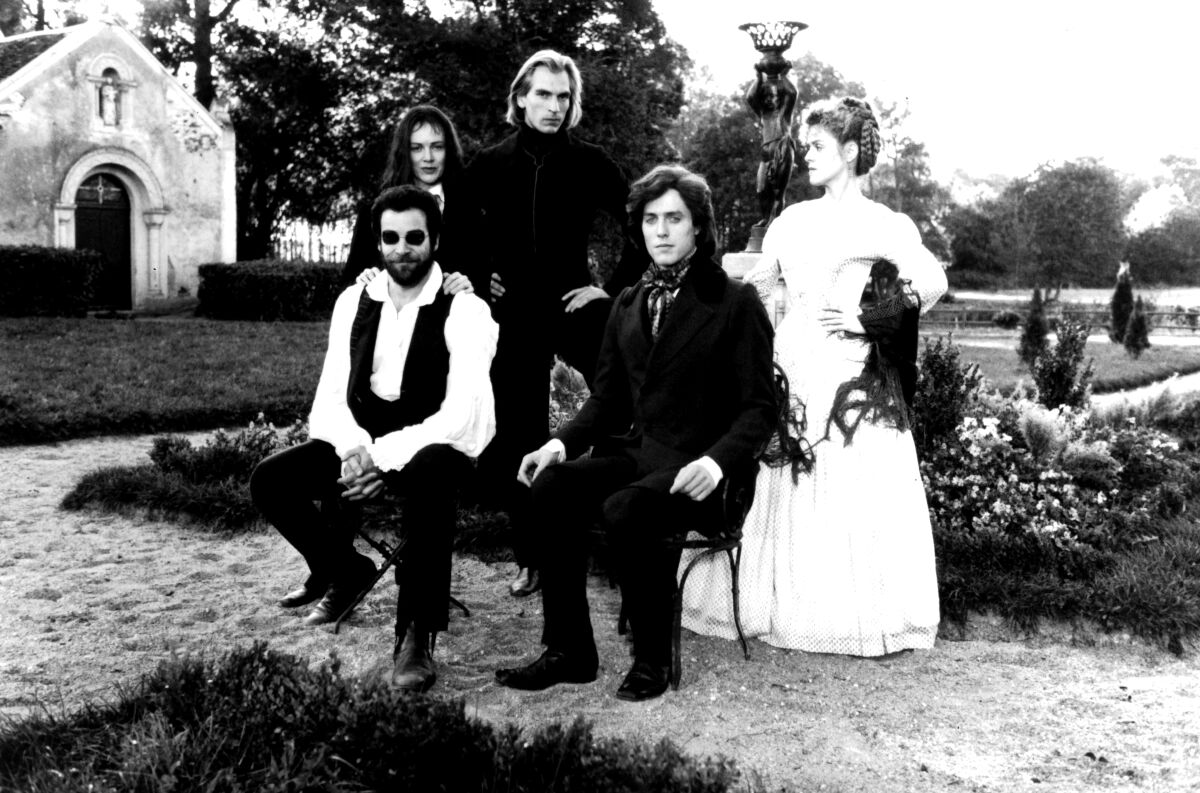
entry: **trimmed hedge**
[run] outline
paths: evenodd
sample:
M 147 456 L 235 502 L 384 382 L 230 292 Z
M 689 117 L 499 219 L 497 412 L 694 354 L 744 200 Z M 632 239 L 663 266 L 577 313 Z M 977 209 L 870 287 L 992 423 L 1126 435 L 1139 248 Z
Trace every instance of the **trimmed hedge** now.
M 326 319 L 331 315 L 334 304 L 341 291 L 341 265 L 297 261 L 257 260 L 230 264 L 212 263 L 199 266 L 200 279 L 198 315 L 216 319 L 243 320 L 278 320 L 305 321 Z
M 5 286 L 0 291 L 0 316 L 84 316 L 91 304 L 95 282 L 104 265 L 103 257 L 94 251 L 34 246 L 0 246 L 0 278 Z

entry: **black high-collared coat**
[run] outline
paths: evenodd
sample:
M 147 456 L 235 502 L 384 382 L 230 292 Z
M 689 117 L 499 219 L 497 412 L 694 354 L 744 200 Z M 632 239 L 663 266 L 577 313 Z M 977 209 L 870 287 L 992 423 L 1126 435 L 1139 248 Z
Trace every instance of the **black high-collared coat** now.
M 710 456 L 726 475 L 751 465 L 772 431 L 775 409 L 773 370 L 773 329 L 753 287 L 730 279 L 714 260 L 696 258 L 680 288 L 656 342 L 651 339 L 646 308 L 646 286 L 641 282 L 624 290 L 616 300 L 605 330 L 593 392 L 574 419 L 557 434 L 572 459 L 593 445 L 600 454 L 630 447 L 649 469 L 682 466 L 702 456 Z

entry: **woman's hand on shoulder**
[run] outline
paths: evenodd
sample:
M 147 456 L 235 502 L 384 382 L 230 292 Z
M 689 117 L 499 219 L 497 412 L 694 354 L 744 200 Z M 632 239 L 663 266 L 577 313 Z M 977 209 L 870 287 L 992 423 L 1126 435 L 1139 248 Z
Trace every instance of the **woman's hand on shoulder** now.
M 379 268 L 366 268 L 358 275 L 355 281 L 355 285 L 365 285 L 370 283 L 377 276 L 383 271 Z
M 473 293 L 474 289 L 472 284 L 468 277 L 461 273 L 453 272 L 448 272 L 444 274 L 442 288 L 444 292 L 449 295 L 453 295 L 462 292 Z

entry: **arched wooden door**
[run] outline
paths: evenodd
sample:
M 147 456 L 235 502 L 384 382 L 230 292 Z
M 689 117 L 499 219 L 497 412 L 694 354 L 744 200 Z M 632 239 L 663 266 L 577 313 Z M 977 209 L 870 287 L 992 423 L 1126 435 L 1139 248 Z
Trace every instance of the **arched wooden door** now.
M 102 173 L 86 178 L 75 195 L 76 249 L 90 249 L 101 253 L 105 259 L 105 265 L 94 286 L 92 309 L 129 309 L 132 305 L 132 286 L 130 218 L 130 203 L 128 191 L 118 178 L 110 174 Z

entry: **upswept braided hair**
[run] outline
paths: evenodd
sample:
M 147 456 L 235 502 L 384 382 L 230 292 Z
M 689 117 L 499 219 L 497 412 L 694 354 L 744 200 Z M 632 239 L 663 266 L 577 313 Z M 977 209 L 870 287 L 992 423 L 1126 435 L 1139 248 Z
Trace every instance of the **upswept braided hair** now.
M 848 97 L 839 101 L 829 100 L 815 104 L 806 119 L 807 126 L 819 126 L 825 129 L 842 145 L 851 142 L 857 143 L 859 151 L 854 174 L 864 176 L 875 164 L 881 149 L 881 138 L 879 124 L 869 104 L 859 99 Z

